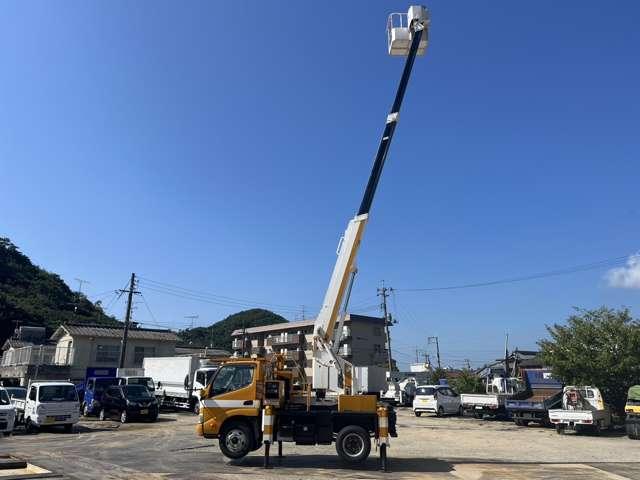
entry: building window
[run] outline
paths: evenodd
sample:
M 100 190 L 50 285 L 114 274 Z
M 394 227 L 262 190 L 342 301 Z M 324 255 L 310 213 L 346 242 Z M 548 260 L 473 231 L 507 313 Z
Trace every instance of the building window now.
M 155 357 L 155 347 L 146 347 L 136 346 L 134 349 L 134 366 L 142 366 L 145 357 Z
M 382 336 L 382 328 L 380 327 L 374 327 L 374 336 Z
M 379 344 L 374 344 L 374 353 L 378 353 L 376 354 L 382 353 L 382 346 Z
M 97 345 L 96 362 L 101 363 L 117 363 L 119 359 L 120 351 L 120 345 Z

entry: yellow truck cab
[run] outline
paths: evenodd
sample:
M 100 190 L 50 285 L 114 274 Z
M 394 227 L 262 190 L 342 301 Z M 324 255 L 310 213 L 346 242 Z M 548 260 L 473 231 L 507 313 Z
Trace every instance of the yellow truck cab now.
M 293 442 L 299 445 L 336 444 L 337 452 L 344 461 L 353 464 L 362 462 L 368 457 L 371 449 L 371 439 L 387 444 L 389 436 L 396 437 L 395 411 L 384 404 L 379 404 L 375 395 L 340 395 L 336 399 L 315 397 L 308 388 L 304 388 L 295 371 L 285 367 L 284 358 L 275 354 L 273 358 L 234 359 L 222 365 L 207 388 L 202 389 L 199 421 L 196 433 L 206 438 L 218 439 L 221 452 L 229 458 L 238 459 L 266 444 L 276 442 Z
M 625 423 L 626 427 L 626 431 L 629 438 L 632 439 L 640 440 L 640 385 L 636 385 L 629 388 L 629 390 L 625 407 L 626 419 Z

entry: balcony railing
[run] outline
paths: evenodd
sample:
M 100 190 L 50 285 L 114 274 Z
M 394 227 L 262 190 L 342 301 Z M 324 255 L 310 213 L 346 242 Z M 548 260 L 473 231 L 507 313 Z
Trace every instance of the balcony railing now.
M 304 336 L 300 334 L 288 334 L 281 336 L 276 336 L 269 338 L 267 338 L 266 342 L 267 346 L 293 345 L 299 344 Z
M 265 356 L 266 352 L 266 351 L 265 347 L 259 346 L 257 347 L 252 347 L 251 349 L 251 353 L 256 355 L 259 356 Z
M 301 350 L 297 350 L 293 351 L 289 351 L 285 353 L 285 356 L 286 360 L 293 361 L 304 364 L 306 359 L 305 352 Z
M 29 346 L 5 351 L 2 356 L 1 366 L 40 365 L 71 365 L 73 361 L 73 355 L 74 351 L 73 347 L 60 347 L 53 345 L 42 345 L 38 346 Z

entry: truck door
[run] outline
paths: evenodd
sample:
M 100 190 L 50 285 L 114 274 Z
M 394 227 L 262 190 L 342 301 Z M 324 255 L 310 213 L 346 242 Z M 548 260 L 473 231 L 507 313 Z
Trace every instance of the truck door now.
M 210 419 L 216 426 L 212 426 L 216 431 L 223 423 L 226 418 L 236 415 L 258 417 L 260 410 L 260 401 L 256 397 L 256 366 L 252 364 L 229 364 L 221 367 L 214 378 L 210 390 L 210 397 L 203 400 L 203 404 L 206 409 L 206 421 Z
M 32 386 L 29 392 L 29 394 L 25 402 L 25 409 L 24 416 L 26 420 L 26 418 L 35 416 L 37 399 L 37 386 Z

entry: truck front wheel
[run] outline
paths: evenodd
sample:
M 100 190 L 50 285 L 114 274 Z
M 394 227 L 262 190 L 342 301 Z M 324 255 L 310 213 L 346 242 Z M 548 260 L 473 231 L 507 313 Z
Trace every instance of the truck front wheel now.
M 336 440 L 336 449 L 340 458 L 347 463 L 352 464 L 357 464 L 366 460 L 370 454 L 371 444 L 369 433 L 362 427 L 355 425 L 351 425 L 345 427 L 339 431 Z
M 252 432 L 248 425 L 242 422 L 234 422 L 224 427 L 219 438 L 219 443 L 220 449 L 225 456 L 231 459 L 238 459 L 247 455 L 252 450 Z
M 563 435 L 565 432 L 565 426 L 561 424 L 557 424 L 556 426 L 556 430 L 557 434 Z

